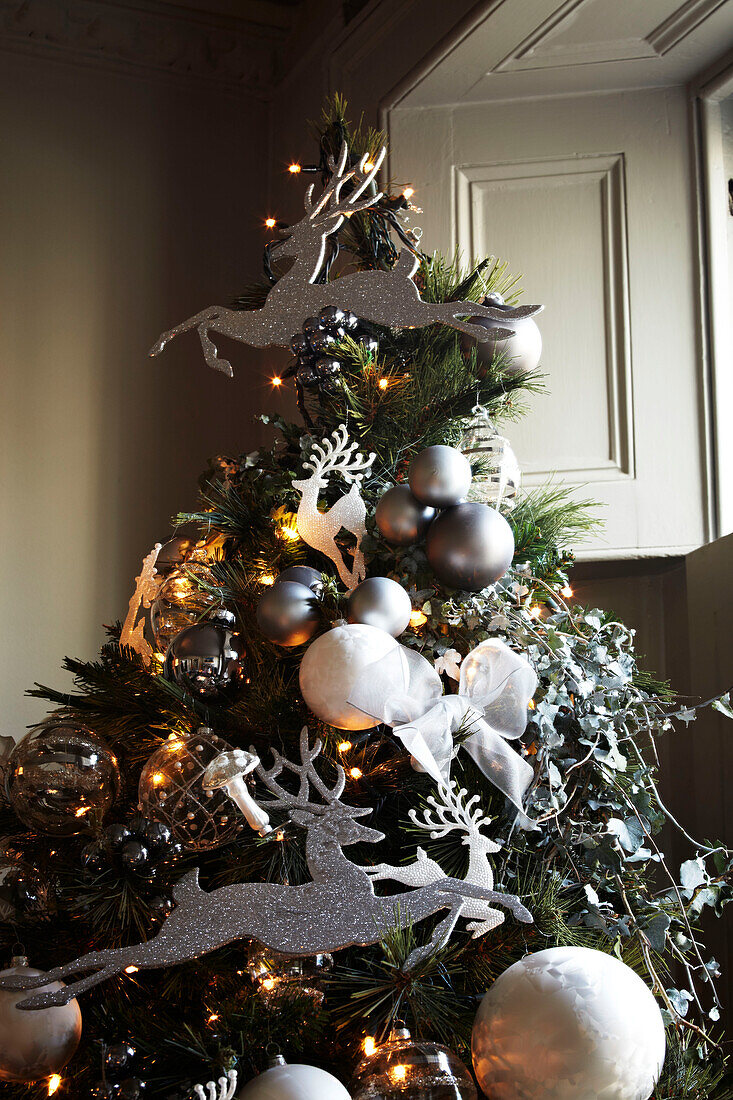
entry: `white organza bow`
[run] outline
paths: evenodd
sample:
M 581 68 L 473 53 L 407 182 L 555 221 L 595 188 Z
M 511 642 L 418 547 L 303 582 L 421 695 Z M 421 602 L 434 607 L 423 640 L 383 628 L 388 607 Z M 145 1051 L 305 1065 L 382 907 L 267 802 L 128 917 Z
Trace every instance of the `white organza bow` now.
M 528 705 L 537 686 L 537 677 L 530 663 L 498 639 L 488 639 L 472 650 L 462 664 L 457 694 L 443 696 L 441 680 L 432 665 L 418 653 L 400 645 L 373 664 L 354 686 L 349 696 L 349 703 L 372 717 L 393 727 L 393 731 L 411 755 L 415 764 L 440 784 L 447 782 L 454 753 L 454 733 L 467 733 L 460 743 L 485 775 L 522 813 L 522 801 L 533 775 L 532 768 L 506 741 L 519 738 L 526 727 Z

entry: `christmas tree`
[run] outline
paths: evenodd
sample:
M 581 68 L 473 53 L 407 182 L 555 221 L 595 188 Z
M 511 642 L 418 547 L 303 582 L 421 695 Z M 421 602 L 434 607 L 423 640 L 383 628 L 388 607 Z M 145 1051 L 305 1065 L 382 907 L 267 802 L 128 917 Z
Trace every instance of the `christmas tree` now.
M 469 1046 L 478 1083 L 495 1097 L 732 1097 L 721 1044 L 715 962 L 705 950 L 699 923 L 731 899 L 731 854 L 721 843 L 698 843 L 667 813 L 657 785 L 656 739 L 695 713 L 635 661 L 633 631 L 606 612 L 576 605 L 570 584 L 573 544 L 597 524 L 594 508 L 556 484 L 525 492 L 504 427 L 523 413 L 523 396 L 543 389 L 535 308 L 519 303 L 519 282 L 494 258 L 473 265 L 421 251 L 411 188 L 377 187 L 385 135 L 347 122 L 338 97 L 323 113 L 317 164 L 290 166 L 294 181 L 312 180 L 299 222 L 269 225 L 278 235 L 265 249 L 264 276 L 228 307 L 213 306 L 162 336 L 152 351 L 196 327 L 208 366 L 234 373 L 212 340 L 219 332 L 256 346 L 289 345 L 293 363 L 272 385 L 293 385 L 303 423 L 265 416 L 274 442 L 256 453 L 217 457 L 201 478 L 199 506 L 177 519 L 172 538 L 146 555 L 125 617 L 94 661 L 66 659 L 72 691 L 36 686 L 31 693 L 51 703 L 50 717 L 5 755 L 2 948 L 14 964 L 0 978 L 0 1074 L 8 1097 L 190 1097 L 196 1083 L 237 1071 L 241 1088 L 277 1054 L 307 1067 L 288 1092 L 273 1069 L 268 1096 L 337 1097 L 408 1097 L 475 1097 Z M 680 829 L 690 849 L 682 868 L 668 866 L 658 837 L 665 824 Z M 731 716 L 729 695 L 708 703 Z M 232 1095 L 232 1076 L 208 1095 Z

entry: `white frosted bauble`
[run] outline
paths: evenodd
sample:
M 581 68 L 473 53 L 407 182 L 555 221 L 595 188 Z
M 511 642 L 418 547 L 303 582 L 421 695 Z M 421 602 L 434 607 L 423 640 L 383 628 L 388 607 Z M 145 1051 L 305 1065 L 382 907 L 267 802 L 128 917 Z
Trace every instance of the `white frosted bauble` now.
M 236 1100 L 351 1100 L 346 1089 L 335 1077 L 323 1070 L 309 1065 L 284 1063 L 275 1065 L 244 1085 L 237 1095 Z
M 473 1065 L 480 1087 L 494 1100 L 648 1100 L 661 1073 L 665 1055 L 665 1034 L 661 1012 L 649 988 L 632 970 L 613 956 L 586 947 L 556 947 L 533 954 L 512 965 L 496 980 L 482 1000 L 475 1019 L 472 1036 Z
M 351 730 L 365 730 L 378 725 L 379 721 L 350 705 L 347 701 L 356 682 L 370 666 L 394 649 L 396 658 L 399 651 L 399 645 L 390 634 L 376 627 L 363 624 L 348 624 L 335 627 L 315 640 L 307 649 L 300 666 L 300 689 L 306 704 L 320 720 L 340 729 Z
M 79 1044 L 82 1027 L 81 1013 L 77 1000 L 73 999 L 66 1005 L 34 1010 L 18 1009 L 17 1003 L 30 996 L 28 992 L 2 989 L 0 993 L 0 1082 L 32 1082 L 58 1072 L 70 1061 Z M 0 972 L 0 977 L 15 976 L 36 977 L 44 972 L 28 966 L 25 957 L 15 956 L 10 968 Z M 50 980 L 49 984 L 33 989 L 34 994 L 56 991 L 64 987 L 64 983 Z

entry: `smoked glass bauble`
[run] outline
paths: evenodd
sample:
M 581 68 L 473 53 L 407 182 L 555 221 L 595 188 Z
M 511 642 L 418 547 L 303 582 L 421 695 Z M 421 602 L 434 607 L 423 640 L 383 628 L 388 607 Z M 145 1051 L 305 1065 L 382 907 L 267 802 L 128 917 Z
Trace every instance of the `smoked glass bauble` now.
M 477 1090 L 468 1069 L 450 1049 L 440 1044 L 425 1040 L 412 1039 L 407 1029 L 396 1029 L 387 1041 L 377 1046 L 374 1052 L 363 1059 L 356 1068 L 350 1087 L 352 1100 L 476 1100 Z
M 510 512 L 515 506 L 521 479 L 521 471 L 515 454 L 508 440 L 497 432 L 485 411 L 478 409 L 467 427 L 462 442 L 462 450 L 472 463 L 473 475 L 470 498 Z
M 230 841 L 246 826 L 223 789 L 211 790 L 203 788 L 202 781 L 207 765 L 221 753 L 231 751 L 231 746 L 207 727 L 201 727 L 193 734 L 184 738 L 173 735 L 153 753 L 143 768 L 139 784 L 138 794 L 141 811 L 148 817 L 168 825 L 174 839 L 190 851 L 207 851 Z
M 665 1055 L 665 1034 L 662 1016 L 654 997 L 640 977 L 612 955 L 582 947 L 558 947 L 528 955 L 501 974 L 483 998 L 473 1025 L 472 1052 L 474 1069 L 481 1089 L 493 1100 L 589 1100 L 600 1096 L 607 1100 L 648 1100 L 659 1078 Z
M 384 577 L 372 577 L 363 581 L 354 588 L 349 596 L 347 604 L 347 619 L 349 623 L 360 623 L 376 627 L 396 637 L 403 633 L 409 624 L 412 608 L 410 599 L 404 588 L 394 580 Z
M 300 688 L 305 702 L 319 719 L 339 729 L 358 730 L 370 729 L 379 724 L 377 720 L 349 704 L 348 699 L 352 689 L 358 678 L 365 674 L 369 666 L 390 652 L 399 653 L 398 644 L 390 634 L 373 626 L 356 624 L 335 627 L 317 638 L 306 650 L 300 665 Z
M 120 788 L 120 775 L 116 758 L 110 749 L 88 728 L 73 720 L 64 720 L 45 724 L 35 728 L 20 741 L 11 754 L 6 774 L 6 786 L 9 800 L 20 821 L 30 830 L 53 835 L 72 835 L 98 826 L 118 795 Z
M 319 1068 L 302 1064 L 287 1064 L 282 1056 L 276 1056 L 270 1068 L 247 1083 L 238 1091 L 236 1100 L 351 1100 L 346 1088 L 334 1076 Z
M 312 589 L 297 581 L 289 580 L 282 580 L 278 578 L 277 582 L 261 596 L 258 602 L 256 617 L 259 628 L 267 639 L 275 644 L 285 647 L 292 647 L 301 645 L 310 640 L 318 627 L 320 620 L 316 596 Z
M 207 566 L 199 563 L 186 564 L 185 569 L 176 569 L 167 577 L 150 609 L 150 624 L 158 649 L 164 652 L 175 636 L 183 629 L 197 622 L 207 610 L 216 605 L 218 601 L 216 596 L 200 587 L 196 580 L 209 584 L 215 584 L 215 579 Z
M 514 538 L 509 524 L 499 512 L 485 504 L 476 502 L 464 502 L 442 512 L 430 526 L 426 541 L 426 551 L 429 563 L 439 581 L 446 586 L 471 591 L 479 591 L 501 578 L 511 564 L 514 553 Z
M 241 684 L 245 679 L 245 663 L 246 655 L 243 640 L 233 629 L 235 618 L 233 614 L 224 608 L 218 608 L 205 619 L 185 628 L 173 639 L 167 651 L 164 666 L 164 675 L 192 695 L 203 699 L 212 700 Z
M 414 497 L 424 505 L 436 508 L 442 508 L 457 504 L 467 496 L 471 483 L 471 469 L 469 461 L 461 451 L 455 448 L 441 445 L 434 445 L 423 450 L 411 461 L 409 469 L 409 487 Z
M 82 1026 L 81 1013 L 77 1000 L 73 998 L 67 1005 L 35 1010 L 21 1010 L 16 1005 L 30 994 L 22 991 L 0 989 L 0 1081 L 17 1083 L 36 1081 L 59 1072 L 72 1058 L 80 1041 Z M 37 977 L 44 972 L 30 967 L 25 957 L 17 956 L 12 959 L 10 968 L 0 972 L 0 978 L 15 976 Z M 64 983 L 55 981 L 34 989 L 34 993 L 52 992 L 63 988 Z
M 415 544 L 423 538 L 431 521 L 438 514 L 435 508 L 422 504 L 415 498 L 407 485 L 400 484 L 392 487 L 380 499 L 375 510 L 375 521 L 378 529 L 386 541 L 395 546 L 407 546 Z

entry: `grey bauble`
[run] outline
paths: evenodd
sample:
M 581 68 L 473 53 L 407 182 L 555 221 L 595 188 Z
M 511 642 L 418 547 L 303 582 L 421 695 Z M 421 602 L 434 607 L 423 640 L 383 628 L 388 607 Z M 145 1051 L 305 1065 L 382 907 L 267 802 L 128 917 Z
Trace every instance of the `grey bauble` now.
M 81 1013 L 77 1000 L 73 999 L 66 1005 L 28 1011 L 16 1007 L 28 994 L 22 991 L 3 989 L 0 993 L 0 1081 L 28 1083 L 58 1073 L 69 1061 L 78 1047 L 82 1028 Z M 2 978 L 18 976 L 32 978 L 42 975 L 42 971 L 29 967 L 26 957 L 14 956 L 9 969 L 0 972 Z M 63 983 L 51 981 L 46 985 L 34 989 L 35 993 L 53 992 L 63 988 Z
M 175 637 L 168 648 L 163 669 L 164 676 L 195 696 L 206 699 L 213 699 L 244 682 L 246 678 L 245 667 L 246 652 L 242 638 L 234 630 L 235 616 L 225 608 L 218 608 L 207 619 L 185 628 Z
M 514 540 L 511 527 L 498 511 L 483 503 L 465 502 L 445 510 L 432 523 L 427 533 L 426 548 L 428 560 L 439 581 L 447 586 L 472 591 L 479 591 L 498 580 L 510 566 L 514 552 Z
M 496 356 L 502 355 L 502 369 L 507 373 L 516 373 L 534 370 L 539 366 L 542 348 L 541 331 L 532 317 L 518 318 L 508 317 L 505 321 L 484 317 L 473 317 L 469 319 L 471 323 L 480 325 L 488 331 L 488 337 L 478 342 L 475 338 L 465 335 L 461 339 L 461 345 L 465 354 L 476 348 L 477 362 L 480 367 L 489 367 Z M 496 339 L 493 331 L 511 329 L 513 334 L 510 338 Z
M 375 519 L 377 527 L 386 541 L 393 545 L 400 546 L 412 545 L 421 540 L 424 536 L 430 523 L 435 517 L 437 513 L 435 508 L 423 504 L 416 500 L 408 486 L 400 484 L 389 489 L 381 498 L 376 508 Z
M 403 633 L 409 624 L 412 608 L 410 599 L 404 588 L 393 579 L 382 577 L 373 577 L 365 580 L 355 587 L 348 598 L 347 609 L 347 621 L 376 627 L 396 637 Z
M 284 570 L 276 577 L 275 584 L 287 581 L 296 582 L 309 588 L 317 595 L 321 594 L 323 587 L 323 580 L 321 572 L 313 567 L 302 565 L 290 566 Z
M 433 445 L 420 452 L 411 462 L 409 470 L 409 484 L 412 494 L 420 503 L 436 508 L 442 508 L 457 504 L 467 496 L 471 482 L 471 466 L 465 455 L 458 449 L 442 445 Z
M 257 609 L 257 623 L 264 636 L 270 641 L 280 646 L 289 647 L 301 645 L 310 640 L 319 625 L 319 614 L 316 596 L 311 588 L 294 580 L 282 580 L 278 578 L 278 582 L 260 597 Z

